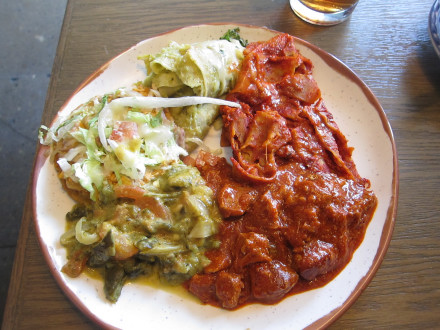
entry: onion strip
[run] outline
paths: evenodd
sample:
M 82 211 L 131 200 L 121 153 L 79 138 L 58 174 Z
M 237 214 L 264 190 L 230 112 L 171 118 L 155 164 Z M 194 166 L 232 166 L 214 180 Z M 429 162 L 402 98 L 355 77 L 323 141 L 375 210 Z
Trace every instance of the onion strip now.
M 100 141 L 105 150 L 110 151 L 112 151 L 111 150 L 107 142 L 106 136 L 105 133 L 105 129 L 107 125 L 107 119 L 111 114 L 111 110 L 107 102 L 106 103 L 103 108 L 100 112 L 98 116 L 97 128 Z
M 128 97 L 113 99 L 110 105 L 135 107 L 136 108 L 154 108 L 175 107 L 192 106 L 190 105 L 205 104 L 224 105 L 237 108 L 241 105 L 238 103 L 229 101 L 221 99 L 206 97 L 194 96 L 190 96 L 175 98 L 151 97 L 134 96 L 132 97 Z
M 112 151 L 105 136 L 105 129 L 108 123 L 111 119 L 112 112 L 116 109 L 121 107 L 144 108 L 152 108 L 181 107 L 202 104 L 207 104 L 222 105 L 239 108 L 240 104 L 238 103 L 216 98 L 196 96 L 190 96 L 175 98 L 152 97 L 136 96 L 129 97 L 125 97 L 113 99 L 110 103 L 106 103 L 98 116 L 98 133 L 100 141 L 105 150 Z

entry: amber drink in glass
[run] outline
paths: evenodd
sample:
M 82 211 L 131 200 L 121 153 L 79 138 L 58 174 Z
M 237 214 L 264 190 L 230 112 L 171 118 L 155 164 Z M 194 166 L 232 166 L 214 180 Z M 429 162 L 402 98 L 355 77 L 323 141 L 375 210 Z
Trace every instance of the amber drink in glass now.
M 348 18 L 353 11 L 359 1 L 360 0 L 290 0 L 290 4 L 293 11 L 301 18 L 309 23 L 321 25 L 334 25 L 342 22 Z

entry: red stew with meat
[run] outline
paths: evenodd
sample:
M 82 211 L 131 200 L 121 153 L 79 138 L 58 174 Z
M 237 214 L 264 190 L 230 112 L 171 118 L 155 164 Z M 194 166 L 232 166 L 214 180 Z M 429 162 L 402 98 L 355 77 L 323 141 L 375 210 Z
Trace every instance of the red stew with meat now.
M 219 231 L 220 247 L 205 253 L 212 263 L 186 283 L 187 289 L 205 303 L 228 309 L 234 309 L 249 303 L 273 304 L 290 295 L 325 285 L 338 274 L 349 261 L 362 240 L 377 204 L 377 199 L 371 190 L 369 181 L 359 176 L 351 156 L 352 150 L 322 100 L 320 91 L 312 75 L 312 63 L 295 49 L 293 37 L 283 33 L 268 41 L 252 43 L 245 49 L 245 57 L 236 86 L 226 99 L 241 103 L 241 108 L 221 107 L 223 121 L 222 144 L 231 147 L 233 152 L 232 165 L 223 158 L 201 151 L 196 158 L 186 160 L 197 167 L 209 186 L 213 189 L 223 218 Z

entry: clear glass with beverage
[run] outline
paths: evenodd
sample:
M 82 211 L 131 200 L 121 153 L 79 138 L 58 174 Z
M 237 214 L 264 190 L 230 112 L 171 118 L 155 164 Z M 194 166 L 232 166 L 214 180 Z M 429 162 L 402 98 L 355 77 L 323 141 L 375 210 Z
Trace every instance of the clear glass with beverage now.
M 360 0 L 290 0 L 290 4 L 293 11 L 301 18 L 309 23 L 321 25 L 334 25 L 342 22 L 348 18 L 353 11 L 359 1 Z

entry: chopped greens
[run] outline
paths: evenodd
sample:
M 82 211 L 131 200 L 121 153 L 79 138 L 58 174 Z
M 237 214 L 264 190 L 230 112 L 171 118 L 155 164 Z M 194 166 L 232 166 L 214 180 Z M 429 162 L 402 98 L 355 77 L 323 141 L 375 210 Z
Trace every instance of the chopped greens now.
M 239 27 L 237 27 L 233 29 L 229 29 L 220 39 L 230 41 L 234 40 L 238 40 L 243 47 L 246 47 L 248 44 L 248 40 L 243 39 L 240 35 L 239 33 L 240 31 Z

